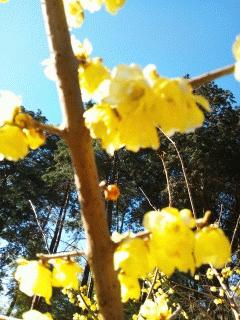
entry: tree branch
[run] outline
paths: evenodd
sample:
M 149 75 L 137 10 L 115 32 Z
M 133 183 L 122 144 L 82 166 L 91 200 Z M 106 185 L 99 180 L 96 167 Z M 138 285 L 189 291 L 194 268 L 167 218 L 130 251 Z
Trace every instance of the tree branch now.
M 193 78 L 189 80 L 190 85 L 191 83 L 192 88 L 196 89 L 197 88 L 216 79 L 230 74 L 234 72 L 235 66 L 236 65 L 232 64 L 209 72 Z
M 35 126 L 41 130 L 49 133 L 50 134 L 57 135 L 64 138 L 65 133 L 65 129 L 60 128 L 62 127 L 57 127 L 53 125 L 46 124 L 39 122 L 36 120 L 34 120 L 34 122 Z
M 77 257 L 81 256 L 85 256 L 85 253 L 83 251 L 79 251 L 75 250 L 77 251 L 62 252 L 51 254 L 44 254 L 40 253 L 36 255 L 37 257 L 45 262 L 51 259 L 64 258 Z
M 0 320 L 20 320 L 22 319 L 12 317 L 4 316 L 5 315 L 0 315 Z
M 56 82 L 62 111 L 65 131 L 65 140 L 69 148 L 75 172 L 75 182 L 81 207 L 83 218 L 83 223 L 86 234 L 87 246 L 87 254 L 88 260 L 94 275 L 96 291 L 101 315 L 106 320 L 120 320 L 123 318 L 122 311 L 122 305 L 120 299 L 120 288 L 116 273 L 113 264 L 113 244 L 110 238 L 104 205 L 98 184 L 98 176 L 93 152 L 91 139 L 88 131 L 84 124 L 83 113 L 83 105 L 79 86 L 78 73 L 78 63 L 72 51 L 70 39 L 63 6 L 63 2 L 58 0 L 42 0 L 42 7 L 51 55 L 55 63 L 56 73 L 58 78 Z

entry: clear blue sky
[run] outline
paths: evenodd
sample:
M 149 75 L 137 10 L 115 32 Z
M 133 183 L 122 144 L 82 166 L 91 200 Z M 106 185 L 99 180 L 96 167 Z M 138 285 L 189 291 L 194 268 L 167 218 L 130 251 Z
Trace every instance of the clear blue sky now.
M 92 43 L 94 48 L 93 55 L 103 57 L 106 64 L 110 67 L 120 63 L 137 63 L 143 66 L 149 63 L 156 64 L 160 74 L 170 77 L 182 76 L 188 73 L 193 76 L 234 62 L 231 51 L 231 47 L 236 35 L 240 32 L 240 22 L 239 18 L 240 6 L 240 0 L 127 0 L 126 5 L 117 16 L 111 16 L 103 10 L 94 14 L 87 14 L 84 25 L 81 29 L 74 30 L 74 34 L 81 39 L 88 37 Z M 60 123 L 60 114 L 57 96 L 54 83 L 45 78 L 41 65 L 41 61 L 49 56 L 41 14 L 40 0 L 10 0 L 9 4 L 1 4 L 0 9 L 0 89 L 6 89 L 11 90 L 23 97 L 23 104 L 30 109 L 41 109 L 51 123 Z M 240 102 L 240 83 L 236 82 L 232 75 L 216 82 L 224 88 L 231 90 Z

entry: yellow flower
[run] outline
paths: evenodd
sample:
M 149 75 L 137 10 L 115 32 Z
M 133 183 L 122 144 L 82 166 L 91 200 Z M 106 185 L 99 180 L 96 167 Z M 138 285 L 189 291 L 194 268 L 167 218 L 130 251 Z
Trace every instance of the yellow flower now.
M 139 66 L 133 64 L 131 65 L 120 65 L 114 68 L 111 73 L 111 78 L 101 82 L 101 89 L 98 95 L 100 101 L 99 105 L 95 105 L 95 122 L 89 116 L 90 110 L 87 111 L 86 124 L 93 138 L 100 138 L 104 147 L 107 145 L 107 151 L 111 150 L 111 154 L 116 150 L 124 146 L 129 150 L 136 152 L 141 148 L 147 148 L 158 149 L 160 144 L 156 128 L 160 127 L 166 134 L 170 135 L 177 131 L 182 132 L 187 132 L 203 124 L 204 117 L 203 112 L 199 109 L 198 104 L 209 110 L 208 102 L 201 96 L 192 95 L 192 90 L 187 80 L 183 79 L 170 80 L 159 77 L 155 67 L 151 65 L 142 70 Z M 110 148 L 108 148 L 110 144 L 109 138 L 116 135 L 117 143 L 113 143 Z M 110 112 L 109 109 L 114 109 L 115 116 Z M 96 133 L 96 127 L 102 128 Z M 102 120 L 108 118 L 108 123 Z M 98 127 L 97 124 L 98 121 L 102 124 Z M 102 114 L 97 116 L 98 111 Z
M 149 251 L 147 245 L 144 240 L 139 238 L 131 239 L 130 238 L 123 241 L 117 248 L 114 254 L 114 266 L 116 271 L 120 269 L 127 275 L 136 278 L 140 278 L 145 277 L 148 272 L 152 270 L 148 260 Z
M 93 50 L 91 42 L 87 39 L 83 39 L 85 40 L 81 43 L 74 35 L 71 35 L 71 42 L 74 55 L 76 56 L 78 60 L 82 61 L 86 61 L 88 57 L 89 57 Z
M 55 287 L 63 287 L 69 289 L 73 289 L 77 290 L 79 285 L 78 282 L 78 275 L 82 270 L 82 269 L 77 263 L 63 259 L 52 259 L 48 262 L 52 264 L 53 264 L 54 267 L 52 273 L 52 285 Z
M 194 233 L 183 221 L 179 212 L 177 209 L 168 207 L 160 211 L 156 211 L 148 212 L 144 217 L 143 224 L 145 228 L 152 232 L 150 239 L 148 243 L 149 247 L 152 266 L 156 266 L 164 273 L 169 276 L 173 273 L 175 269 L 184 272 L 190 271 L 194 274 L 195 264 L 193 255 L 194 243 Z
M 102 104 L 100 105 L 96 105 L 84 112 L 85 122 L 86 127 L 90 130 L 90 135 L 91 133 L 92 138 L 97 138 L 101 139 L 103 148 L 111 155 L 115 152 L 114 151 L 119 149 L 124 146 L 120 139 L 119 130 L 119 117 L 116 111 L 106 104 Z
M 195 244 L 194 253 L 197 267 L 203 264 L 211 264 L 217 268 L 222 268 L 226 263 L 230 261 L 231 255 L 231 249 L 230 244 L 228 238 L 224 234 L 222 230 L 214 226 L 208 226 L 196 232 L 195 239 Z M 218 249 L 221 248 L 221 250 Z
M 169 319 L 172 314 L 171 310 L 168 307 L 166 297 L 165 295 L 162 295 L 158 297 L 154 301 L 147 299 L 141 307 L 140 310 L 140 319 L 143 320 L 143 319 L 150 320 Z
M 84 20 L 84 13 L 82 5 L 80 0 L 65 0 L 63 1 L 66 15 L 67 21 L 69 28 L 77 28 L 81 26 Z
M 6 124 L 2 127 L 0 127 L 0 159 L 3 160 L 4 158 L 11 161 L 16 161 L 23 158 L 27 155 L 29 150 L 28 147 L 28 141 L 26 136 L 21 129 L 15 126 Z
M 23 312 L 22 318 L 23 316 L 23 320 L 53 320 L 53 319 L 50 313 L 44 313 L 44 314 L 36 310 L 31 310 L 29 311 L 28 311 L 24 313 Z
M 207 100 L 203 97 L 192 93 L 192 89 L 187 79 L 166 79 L 162 78 L 162 81 L 158 81 L 156 90 L 158 95 L 160 95 L 161 99 L 158 110 L 156 111 L 156 115 L 160 127 L 167 135 L 171 135 L 177 132 L 183 133 L 192 131 L 196 128 L 202 126 L 204 119 L 204 114 L 199 108 L 197 104 L 201 105 L 206 111 L 210 111 L 209 104 Z
M 239 82 L 240 80 L 240 36 L 239 34 L 236 38 L 236 41 L 234 43 L 232 48 L 233 54 L 237 62 L 236 61 L 235 68 L 235 77 Z
M 16 161 L 25 157 L 29 153 L 29 148 L 34 149 L 38 148 L 40 146 L 45 142 L 45 138 L 41 130 L 36 127 L 37 126 L 31 116 L 25 113 L 21 112 L 21 99 L 11 92 L 7 91 L 1 91 L 0 94 L 0 160 L 6 159 L 12 161 Z
M 219 305 L 219 304 L 223 304 L 224 302 L 224 300 L 220 298 L 217 298 L 213 300 L 214 304 Z
M 125 2 L 125 0 L 105 0 L 105 4 L 106 8 L 107 11 L 112 14 L 116 14 L 120 8 L 121 9 L 124 6 Z
M 101 59 L 99 58 L 96 58 L 89 60 L 86 64 L 82 65 L 80 64 L 78 72 L 79 72 L 79 76 L 80 86 L 83 92 L 86 96 L 87 97 L 92 98 L 96 92 L 103 81 L 109 78 L 109 72 L 107 68 L 104 65 Z M 87 99 L 86 97 L 85 100 Z
M 138 279 L 119 273 L 118 276 L 118 280 L 120 281 L 121 291 L 121 298 L 123 303 L 127 302 L 129 299 L 133 299 L 138 300 L 140 297 L 141 292 L 140 287 L 138 280 Z
M 0 0 L 1 3 L 5 3 L 9 1 L 10 0 Z
M 50 299 L 52 295 L 52 275 L 50 270 L 45 267 L 42 263 L 38 261 L 34 261 L 20 260 L 15 274 L 15 278 L 19 283 L 19 288 L 22 292 L 31 297 L 35 295 L 42 297 L 44 297 L 47 303 L 50 304 Z

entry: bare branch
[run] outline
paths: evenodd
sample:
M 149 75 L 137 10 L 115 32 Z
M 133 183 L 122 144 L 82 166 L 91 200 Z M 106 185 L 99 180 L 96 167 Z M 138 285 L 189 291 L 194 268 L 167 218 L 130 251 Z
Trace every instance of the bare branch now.
M 37 128 L 50 134 L 55 135 L 62 137 L 66 136 L 65 135 L 65 129 L 60 128 L 62 127 L 53 126 L 55 125 L 46 124 L 39 122 L 36 120 L 34 120 L 34 123 L 36 127 Z
M 175 149 L 177 153 L 181 166 L 185 181 L 187 189 L 190 202 L 193 215 L 195 219 L 197 218 L 195 208 L 191 191 L 188 179 L 186 172 L 185 166 L 181 155 L 176 144 L 162 129 L 158 127 L 158 128 L 169 141 L 171 142 Z
M 45 262 L 51 259 L 64 258 L 69 258 L 74 257 L 85 256 L 85 253 L 82 251 L 70 251 L 68 252 L 62 252 L 51 254 L 45 254 L 39 253 L 36 255 L 37 257 Z
M 230 74 L 234 72 L 235 66 L 234 64 L 230 65 L 229 65 L 216 70 L 211 71 L 209 72 L 193 78 L 189 80 L 190 85 L 191 83 L 192 88 L 196 89 L 197 88 L 216 79 Z
M 39 221 L 37 213 L 35 207 L 30 199 L 29 201 L 28 199 L 29 202 L 35 217 L 37 223 L 40 231 L 42 235 L 46 248 L 49 254 L 50 252 L 46 236 L 43 229 L 42 228 L 40 221 Z
M 5 315 L 0 315 L 0 320 L 21 320 L 21 319 L 13 317 L 3 316 Z
M 86 233 L 88 262 L 94 275 L 96 291 L 101 315 L 103 319 L 120 320 L 123 318 L 122 306 L 120 298 L 120 287 L 113 264 L 113 244 L 109 234 L 104 203 L 100 192 L 97 171 L 94 154 L 92 148 L 92 143 L 88 129 L 84 126 L 83 112 L 84 110 L 79 86 L 78 71 L 78 63 L 72 51 L 68 28 L 66 21 L 63 2 L 58 0 L 41 0 L 45 25 L 51 56 L 55 64 L 57 79 L 56 83 L 63 117 L 63 125 L 66 129 L 64 138 L 69 148 L 75 173 L 75 182 L 81 207 L 84 228 Z

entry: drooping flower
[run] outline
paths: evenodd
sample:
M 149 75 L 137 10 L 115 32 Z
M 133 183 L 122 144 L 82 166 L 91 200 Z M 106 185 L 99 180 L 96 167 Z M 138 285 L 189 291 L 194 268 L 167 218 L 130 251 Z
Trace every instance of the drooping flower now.
M 169 276 L 177 269 L 180 271 L 185 272 L 191 271 L 193 274 L 195 270 L 195 264 L 193 255 L 194 245 L 194 233 L 185 223 L 177 209 L 173 208 L 166 208 L 160 211 L 152 211 L 145 214 L 143 224 L 147 230 L 152 232 L 150 239 L 148 242 L 150 253 L 151 264 L 158 267 L 164 273 Z
M 66 15 L 68 25 L 70 29 L 73 28 L 77 28 L 81 26 L 84 20 L 84 11 L 80 0 L 65 0 L 63 1 Z
M 99 88 L 102 82 L 109 78 L 109 71 L 100 58 L 94 58 L 92 59 L 88 59 L 85 64 L 80 64 L 79 67 L 78 71 L 79 73 L 79 77 L 80 87 L 85 95 L 89 99 L 91 99 Z
M 125 275 L 130 276 L 136 278 L 141 278 L 145 277 L 147 273 L 151 271 L 151 266 L 148 259 L 149 251 L 147 245 L 143 239 L 137 238 L 133 239 L 129 238 L 122 242 L 118 247 L 114 253 L 114 264 L 115 270 L 121 270 Z M 141 258 L 144 256 L 144 259 Z
M 203 264 L 212 264 L 214 267 L 219 268 L 225 267 L 223 266 L 230 261 L 231 253 L 231 247 L 228 239 L 225 235 L 223 231 L 219 228 L 212 225 L 213 226 L 208 226 L 196 232 L 195 239 L 195 244 L 194 253 L 197 267 Z
M 55 287 L 61 287 L 69 289 L 73 289 L 77 290 L 79 286 L 78 277 L 78 272 L 79 274 L 82 270 L 82 269 L 77 263 L 63 259 L 53 259 L 48 262 L 52 264 L 53 264 L 54 267 L 52 273 L 52 285 Z
M 118 274 L 118 279 L 120 283 L 121 293 L 121 299 L 123 303 L 127 302 L 130 299 L 134 299 L 138 300 L 140 298 L 140 294 L 141 292 L 139 283 L 138 279 L 121 273 Z
M 163 295 L 156 297 L 155 301 L 149 300 L 151 299 L 146 299 L 144 303 L 141 307 L 139 312 L 140 316 L 139 320 L 144 320 L 142 319 L 151 320 L 160 320 L 158 319 L 166 320 L 170 318 L 172 314 L 171 309 L 169 309 L 167 302 L 166 296 L 163 294 Z
M 45 138 L 41 130 L 37 126 L 36 122 L 33 120 L 31 116 L 21 111 L 21 100 L 19 97 L 8 91 L 0 91 L 0 159 L 3 160 L 4 158 L 11 161 L 16 161 L 25 157 L 28 153 L 29 149 L 35 149 L 41 146 L 45 142 Z
M 199 109 L 198 104 L 209 111 L 209 106 L 207 100 L 200 96 L 193 95 L 191 87 L 186 79 L 167 79 L 159 77 L 155 67 L 151 65 L 142 70 L 138 65 L 119 65 L 112 70 L 110 78 L 102 82 L 102 88 L 101 92 L 100 103 L 85 112 L 86 126 L 90 129 L 91 137 L 101 139 L 103 146 L 111 154 L 123 146 L 127 149 L 136 152 L 141 148 L 147 148 L 158 149 L 160 144 L 157 131 L 159 127 L 167 134 L 170 135 L 176 132 L 188 132 L 202 125 L 204 118 L 203 112 Z M 110 143 L 109 138 L 115 135 L 117 136 L 114 143 Z M 102 130 L 95 131 L 100 128 Z
M 15 278 L 19 283 L 19 288 L 22 292 L 31 297 L 35 295 L 42 297 L 44 297 L 47 303 L 50 304 L 50 300 L 52 295 L 52 276 L 51 271 L 47 268 L 39 261 L 34 261 L 20 260 L 15 274 Z

